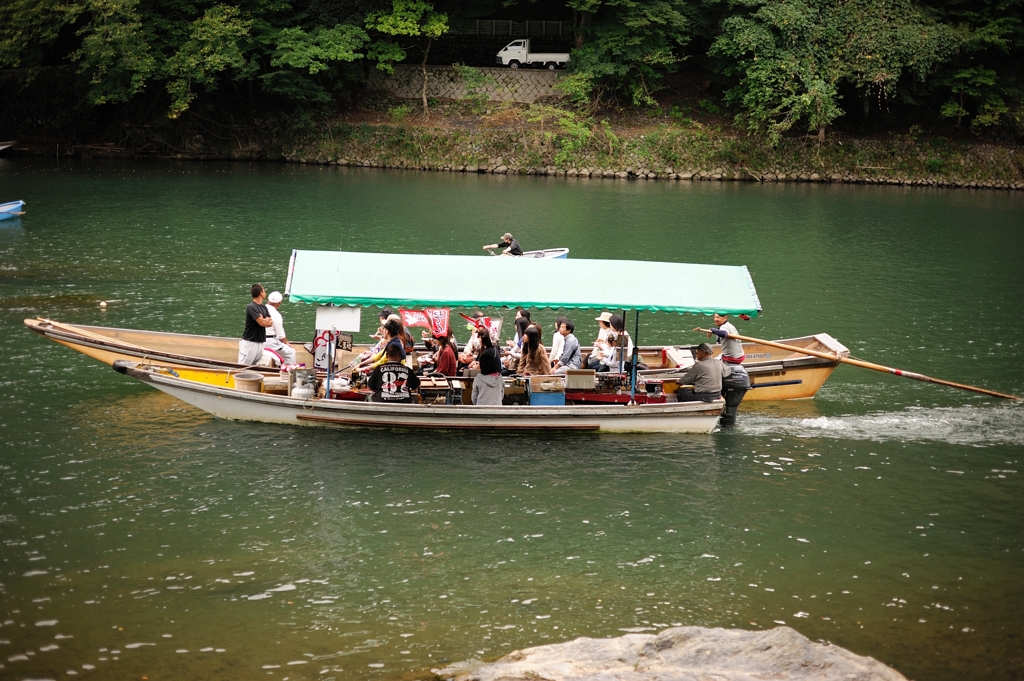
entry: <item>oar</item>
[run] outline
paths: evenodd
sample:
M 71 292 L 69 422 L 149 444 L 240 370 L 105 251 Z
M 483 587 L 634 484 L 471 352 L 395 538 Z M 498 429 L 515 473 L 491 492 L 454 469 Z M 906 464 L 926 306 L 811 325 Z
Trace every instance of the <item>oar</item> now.
M 852 365 L 894 375 L 921 381 L 934 383 L 1006 399 L 1019 400 L 1023 398 L 1012 395 L 989 390 L 982 388 L 939 379 L 920 374 L 873 363 L 841 356 L 835 353 L 825 353 L 776 342 L 759 339 L 736 334 L 728 334 L 728 338 L 731 338 L 781 349 L 796 353 L 808 355 Z M 710 329 L 696 329 L 696 331 L 711 333 Z

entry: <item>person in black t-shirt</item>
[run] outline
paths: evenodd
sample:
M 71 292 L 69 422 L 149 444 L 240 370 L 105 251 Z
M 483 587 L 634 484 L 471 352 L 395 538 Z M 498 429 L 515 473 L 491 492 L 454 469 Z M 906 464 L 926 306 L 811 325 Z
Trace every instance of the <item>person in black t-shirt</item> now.
M 370 375 L 367 381 L 368 388 L 375 390 L 369 401 L 388 403 L 413 403 L 411 391 L 419 388 L 420 381 L 410 368 L 401 363 L 403 351 L 400 343 L 389 343 L 386 347 L 387 362 L 376 367 Z
M 505 256 L 523 256 L 523 251 L 519 244 L 510 233 L 506 233 L 502 236 L 501 243 L 489 245 L 483 247 L 484 250 L 494 249 L 499 247 L 503 248 L 502 255 Z
M 260 284 L 254 284 L 251 288 L 252 301 L 246 308 L 246 315 L 245 326 L 242 338 L 239 343 L 238 364 L 253 365 L 258 363 L 262 357 L 264 344 L 266 340 L 266 329 L 273 326 L 273 322 L 268 310 L 264 304 L 265 290 Z

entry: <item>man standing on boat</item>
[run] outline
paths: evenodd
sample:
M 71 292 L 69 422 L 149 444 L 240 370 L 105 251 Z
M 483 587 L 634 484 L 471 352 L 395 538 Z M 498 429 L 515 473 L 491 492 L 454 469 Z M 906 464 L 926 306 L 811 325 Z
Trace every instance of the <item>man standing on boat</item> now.
M 713 327 L 708 334 L 709 339 L 712 335 L 717 336 L 717 344 L 723 346 L 720 359 L 727 364 L 742 364 L 745 356 L 741 341 L 735 338 L 728 338 L 729 335 L 738 335 L 738 331 L 734 325 L 729 322 L 727 313 L 715 313 L 713 317 Z M 694 331 L 700 331 L 699 327 Z
M 515 240 L 511 234 L 506 232 L 502 237 L 500 244 L 495 244 L 484 246 L 483 249 L 489 251 L 501 247 L 503 248 L 501 255 L 506 256 L 522 256 L 523 252 L 517 240 Z
M 274 291 L 267 297 L 267 306 L 273 325 L 266 329 L 266 340 L 264 348 L 272 351 L 280 356 L 282 365 L 287 364 L 295 364 L 296 358 L 295 350 L 288 344 L 283 325 L 283 318 L 279 311 L 283 297 L 280 292 Z
M 256 365 L 262 357 L 264 345 L 266 341 L 267 328 L 273 327 L 273 321 L 267 308 L 263 303 L 265 294 L 264 288 L 259 284 L 254 284 L 251 288 L 252 301 L 246 308 L 245 328 L 239 346 L 238 363 L 246 365 Z

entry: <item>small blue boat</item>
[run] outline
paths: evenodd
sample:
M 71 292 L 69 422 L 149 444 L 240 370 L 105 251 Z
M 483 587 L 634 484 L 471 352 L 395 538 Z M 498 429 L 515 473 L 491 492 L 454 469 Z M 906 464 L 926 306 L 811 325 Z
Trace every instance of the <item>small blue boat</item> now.
M 554 249 L 550 249 L 524 252 L 522 257 L 527 258 L 567 259 L 569 251 L 569 248 L 556 248 Z
M 24 201 L 18 201 L 0 204 L 0 220 L 4 220 L 16 217 L 22 215 L 24 211 L 22 209 L 25 205 Z

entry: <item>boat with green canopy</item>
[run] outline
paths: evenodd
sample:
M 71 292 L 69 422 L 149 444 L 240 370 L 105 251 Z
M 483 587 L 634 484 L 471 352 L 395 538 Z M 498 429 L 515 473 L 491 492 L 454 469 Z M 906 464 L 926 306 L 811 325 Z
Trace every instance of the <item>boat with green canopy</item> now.
M 624 260 L 574 259 L 479 258 L 475 256 L 395 254 L 294 250 L 291 257 L 285 293 L 292 302 L 354 306 L 457 307 L 521 307 L 545 309 L 602 309 L 706 314 L 719 313 L 758 315 L 762 309 L 747 267 Z M 403 273 L 418 273 L 414 286 Z
M 318 304 L 318 332 L 358 331 L 359 307 L 392 305 L 404 308 L 467 307 L 503 308 L 522 305 L 542 309 L 612 309 L 700 313 L 725 312 L 755 316 L 762 309 L 747 267 L 637 261 L 512 259 L 483 259 L 471 256 L 386 254 L 295 250 L 290 259 L 286 292 L 290 301 Z M 674 402 L 668 394 L 638 394 L 635 370 L 618 387 L 619 400 L 577 402 L 565 399 L 567 386 L 559 376 L 534 376 L 510 380 L 523 382 L 529 403 L 497 406 L 459 404 L 450 397 L 460 391 L 462 379 L 445 377 L 425 381 L 432 392 L 421 386 L 421 404 L 391 404 L 339 399 L 331 383 L 335 365 L 331 363 L 326 376 L 316 379 L 316 391 L 290 390 L 282 394 L 254 390 L 236 375 L 235 388 L 185 376 L 171 367 L 145 362 L 116 361 L 113 368 L 221 418 L 312 426 L 499 431 L 548 430 L 616 432 L 710 433 L 716 427 L 725 403 L 721 398 L 711 402 Z M 321 319 L 350 320 L 326 330 Z M 420 272 L 414 285 L 401 273 Z M 340 308 L 353 311 L 339 316 L 330 312 Z M 325 356 L 336 357 L 333 346 Z

